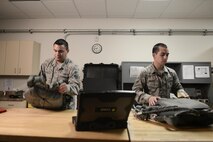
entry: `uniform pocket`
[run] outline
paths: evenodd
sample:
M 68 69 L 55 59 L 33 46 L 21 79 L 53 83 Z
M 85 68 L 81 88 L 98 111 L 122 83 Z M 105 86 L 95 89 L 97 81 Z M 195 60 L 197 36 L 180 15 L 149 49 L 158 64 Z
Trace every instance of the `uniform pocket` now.
M 166 88 L 172 88 L 173 82 L 173 78 L 171 77 L 170 76 L 167 80 L 168 87 Z
M 149 91 L 151 94 L 155 93 L 158 88 L 160 88 L 160 84 L 159 79 L 155 76 L 151 76 L 153 77 L 149 77 L 147 80 L 147 86 L 149 90 Z

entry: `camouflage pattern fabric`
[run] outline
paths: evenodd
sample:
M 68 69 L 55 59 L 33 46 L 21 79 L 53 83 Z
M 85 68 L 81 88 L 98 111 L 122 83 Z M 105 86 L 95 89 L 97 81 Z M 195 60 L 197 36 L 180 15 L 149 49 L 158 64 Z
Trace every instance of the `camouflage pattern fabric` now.
M 41 77 L 43 77 L 48 85 L 51 86 L 56 82 L 64 82 L 68 84 L 70 88 L 70 92 L 67 92 L 68 95 L 73 95 L 73 94 L 77 95 L 80 89 L 80 79 L 79 70 L 78 68 L 70 59 L 66 58 L 63 64 L 57 65 L 55 60 L 53 59 L 55 58 L 50 58 L 52 59 L 48 59 L 41 65 L 41 69 L 40 73 Z
M 171 92 L 174 92 L 175 95 L 177 91 L 183 88 L 179 81 L 178 77 L 175 71 L 172 69 L 168 67 L 164 66 L 164 68 L 162 72 L 157 71 L 154 66 L 155 65 L 151 64 L 142 70 L 142 71 L 135 81 L 135 82 L 132 88 L 135 92 L 136 90 L 136 102 L 140 104 L 147 103 L 148 103 L 148 97 L 149 99 L 150 95 L 155 96 L 159 96 L 163 98 L 169 98 Z
M 73 95 L 78 95 L 78 93 L 80 89 L 80 81 L 79 70 L 77 66 L 73 64 L 71 60 L 67 58 L 64 62 L 64 63 L 58 65 L 54 59 L 55 58 L 50 58 L 52 59 L 47 59 L 41 66 L 41 70 L 39 76 L 34 76 L 29 77 L 28 81 L 28 85 L 29 89 L 23 93 L 28 103 L 35 107 L 41 108 L 52 109 L 64 109 L 69 108 L 70 101 L 73 106 L 74 106 L 73 97 Z M 61 94 L 57 91 L 57 87 L 62 83 L 66 83 L 69 88 L 70 91 L 65 93 L 66 94 Z

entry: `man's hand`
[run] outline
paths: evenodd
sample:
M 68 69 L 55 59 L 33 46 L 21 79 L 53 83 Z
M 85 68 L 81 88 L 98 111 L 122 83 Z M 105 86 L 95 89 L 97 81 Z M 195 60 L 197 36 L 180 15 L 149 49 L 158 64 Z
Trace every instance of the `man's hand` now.
M 188 94 L 182 89 L 180 90 L 178 90 L 177 95 L 178 98 L 190 98 Z
M 151 96 L 150 98 L 149 96 L 148 103 L 149 101 L 149 106 L 154 106 L 157 102 L 159 98 L 160 100 L 160 97 L 158 96 Z
M 66 83 L 64 83 L 60 84 L 60 86 L 58 88 L 58 92 L 62 94 L 69 92 L 69 88 Z

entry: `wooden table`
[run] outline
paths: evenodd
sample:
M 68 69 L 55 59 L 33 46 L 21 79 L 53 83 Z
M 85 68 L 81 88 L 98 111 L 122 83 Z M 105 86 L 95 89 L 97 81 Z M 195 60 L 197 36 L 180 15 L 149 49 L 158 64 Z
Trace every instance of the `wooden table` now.
M 130 138 L 132 142 L 205 142 L 211 141 L 213 142 L 213 126 L 211 126 L 207 128 L 186 128 L 178 129 L 165 124 L 154 122 L 156 121 L 144 121 L 136 119 L 132 114 L 129 117 L 129 122 L 128 126 L 130 134 Z
M 59 142 L 64 141 L 62 142 L 88 141 L 94 142 L 97 141 L 129 141 L 128 132 L 127 134 L 127 129 L 112 130 L 108 131 L 98 132 L 80 132 L 76 131 L 74 126 L 72 123 L 72 116 L 76 116 L 76 112 L 71 110 L 61 111 L 50 111 L 42 109 L 30 108 L 10 108 L 4 113 L 0 113 L 0 141 L 23 142 L 27 141 L 28 142 Z
M 112 141 L 129 141 L 127 129 L 93 132 L 87 132 L 89 131 L 81 132 L 75 131 L 75 127 L 72 123 L 72 116 L 76 116 L 76 111 L 69 110 L 63 111 L 50 111 L 41 109 L 31 108 L 12 108 L 6 110 L 8 111 L 4 113 L 0 113 L 0 141 L 13 142 L 63 142 L 72 142 L 81 141 L 94 142 L 98 141 L 99 142 L 103 141 L 107 142 Z M 137 119 L 130 114 L 128 122 L 128 127 L 130 136 L 130 140 L 134 142 L 173 142 L 190 142 L 213 141 L 213 126 L 208 128 L 184 129 L 180 129 L 174 128 L 164 124 L 148 121 L 142 121 Z

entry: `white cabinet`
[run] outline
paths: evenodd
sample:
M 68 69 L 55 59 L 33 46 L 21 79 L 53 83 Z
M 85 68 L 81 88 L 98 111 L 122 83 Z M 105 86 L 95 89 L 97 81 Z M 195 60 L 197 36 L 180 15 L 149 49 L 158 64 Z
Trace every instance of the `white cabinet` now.
M 5 58 L 6 46 L 6 41 L 0 41 L 0 75 L 3 74 L 4 74 Z
M 20 70 L 18 74 L 25 75 L 37 75 L 39 73 L 40 65 L 40 44 L 35 42 L 29 41 L 20 41 L 19 59 L 19 66 Z
M 4 72 L 0 75 L 34 75 L 38 74 L 39 70 L 40 62 L 40 44 L 36 42 L 32 41 L 6 41 L 5 60 L 4 68 Z
M 6 51 L 5 55 L 6 55 L 5 61 L 5 65 L 4 74 L 7 75 L 15 75 L 17 74 L 18 66 L 19 50 L 19 41 L 7 41 L 6 44 Z

